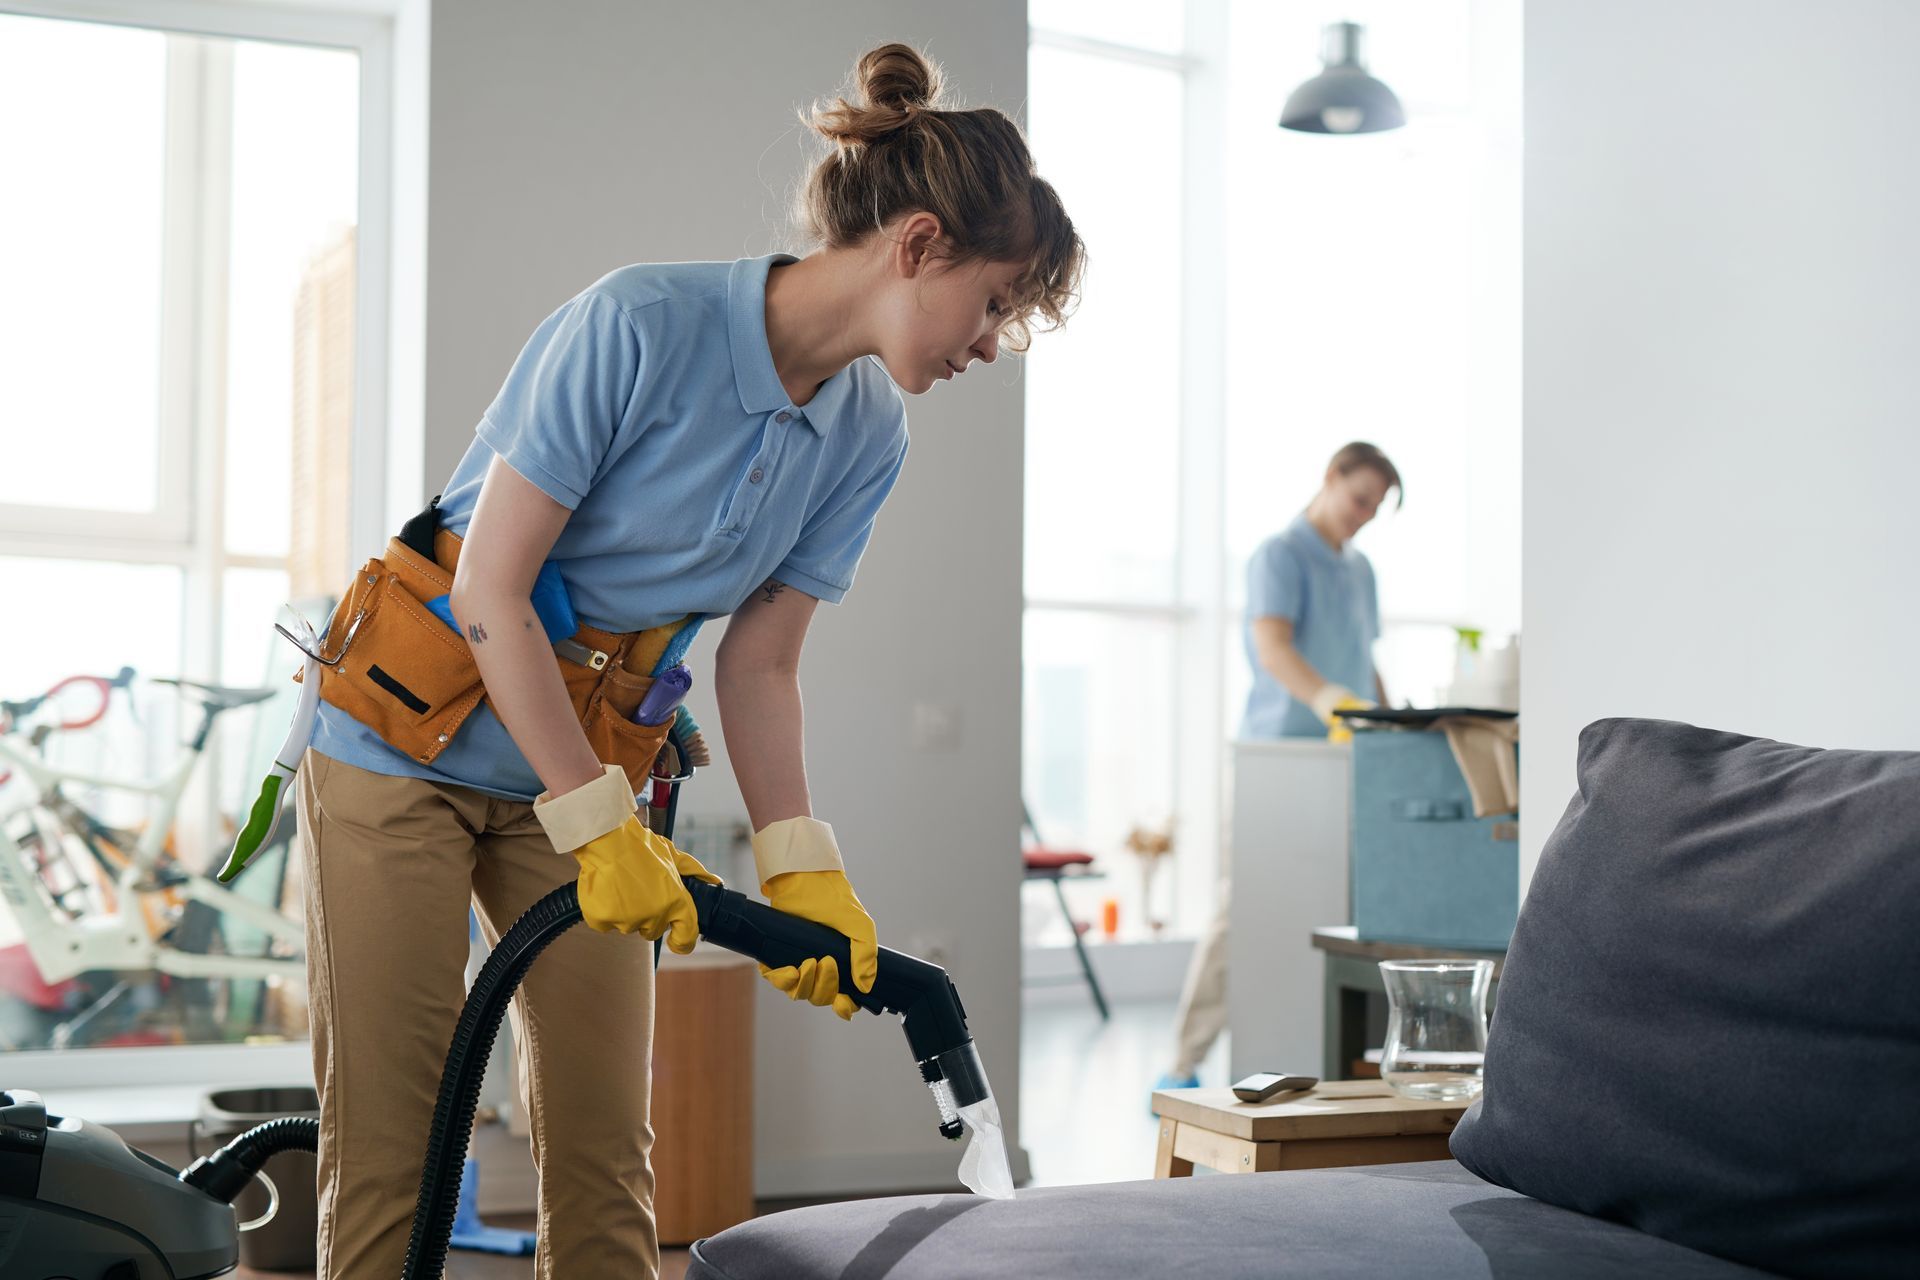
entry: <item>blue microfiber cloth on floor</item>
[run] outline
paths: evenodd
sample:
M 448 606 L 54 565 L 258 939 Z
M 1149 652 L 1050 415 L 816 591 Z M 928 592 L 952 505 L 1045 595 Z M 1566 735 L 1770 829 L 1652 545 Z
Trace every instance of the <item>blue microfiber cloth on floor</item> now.
M 479 1176 L 477 1161 L 470 1157 L 465 1160 L 450 1243 L 452 1247 L 514 1256 L 530 1255 L 536 1251 L 536 1233 L 487 1226 L 479 1220 L 477 1209 L 477 1187 Z

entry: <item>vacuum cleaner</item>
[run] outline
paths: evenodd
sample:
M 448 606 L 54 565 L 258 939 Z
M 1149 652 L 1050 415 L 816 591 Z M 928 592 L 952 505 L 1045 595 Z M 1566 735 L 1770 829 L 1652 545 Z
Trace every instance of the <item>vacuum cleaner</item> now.
M 0 1275 L 10 1280 L 194 1280 L 226 1274 L 238 1266 L 238 1228 L 230 1205 L 274 1153 L 317 1148 L 318 1120 L 293 1116 L 263 1123 L 180 1171 L 133 1148 L 104 1126 L 48 1113 L 38 1094 L 17 1090 L 0 1093 Z M 961 1110 L 993 1099 L 957 990 L 943 968 L 882 947 L 872 992 L 852 987 L 849 939 L 824 926 L 784 913 L 734 890 L 687 879 L 703 939 L 777 969 L 832 954 L 838 962 L 842 991 L 868 1012 L 901 1014 L 910 1053 L 938 1103 L 940 1134 L 956 1141 L 966 1132 Z M 403 1276 L 415 1280 L 442 1276 L 483 1073 L 511 996 L 542 949 L 582 918 L 575 884 L 567 884 L 534 904 L 499 941 L 473 984 L 450 1047 L 436 1105 Z

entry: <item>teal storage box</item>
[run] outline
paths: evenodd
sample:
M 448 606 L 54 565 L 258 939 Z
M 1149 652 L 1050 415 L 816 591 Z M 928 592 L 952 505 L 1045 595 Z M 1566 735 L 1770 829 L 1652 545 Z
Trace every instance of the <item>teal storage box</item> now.
M 1362 728 L 1353 734 L 1351 884 L 1354 925 L 1360 939 L 1403 942 L 1477 950 L 1505 950 L 1518 912 L 1517 815 L 1509 814 L 1475 819 L 1472 798 L 1443 731 Z

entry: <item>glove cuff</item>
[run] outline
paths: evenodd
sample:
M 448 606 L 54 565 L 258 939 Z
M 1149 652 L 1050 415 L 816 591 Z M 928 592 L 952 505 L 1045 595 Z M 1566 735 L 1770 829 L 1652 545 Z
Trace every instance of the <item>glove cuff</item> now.
M 636 812 L 635 795 L 623 769 L 617 765 L 606 765 L 602 777 L 556 797 L 545 791 L 534 801 L 533 812 L 557 851 L 565 853 L 577 850 L 596 839 L 623 826 Z
M 844 871 L 844 865 L 830 825 L 810 817 L 795 817 L 771 823 L 754 834 L 751 841 L 759 879 L 764 893 L 767 882 L 777 875 L 795 871 Z

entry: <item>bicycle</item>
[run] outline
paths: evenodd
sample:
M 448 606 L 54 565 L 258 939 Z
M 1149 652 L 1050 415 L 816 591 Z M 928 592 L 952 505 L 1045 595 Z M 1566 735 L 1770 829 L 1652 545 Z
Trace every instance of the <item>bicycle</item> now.
M 33 750 L 23 750 L 16 741 L 21 720 L 75 680 L 97 682 L 107 695 L 131 681 L 130 669 L 118 677 L 72 677 L 36 699 L 0 704 L 0 762 L 28 784 L 0 813 L 0 892 L 44 990 L 50 992 L 87 974 L 115 974 L 113 983 L 74 1016 L 56 1025 L 50 1038 L 53 1047 L 66 1047 L 142 974 L 181 979 L 272 980 L 304 977 L 304 926 L 271 906 L 254 901 L 170 856 L 167 843 L 180 802 L 220 714 L 272 698 L 274 688 L 234 688 L 181 679 L 157 680 L 201 704 L 201 723 L 176 764 L 158 777 L 140 780 L 110 778 L 51 765 L 36 752 L 56 726 L 41 724 L 30 734 Z M 143 830 L 130 832 L 100 822 L 62 791 L 70 783 L 144 796 L 156 801 L 156 812 Z M 230 922 L 256 930 L 268 939 L 266 955 L 238 955 L 216 949 Z M 76 862 L 67 852 L 75 844 L 89 856 Z

